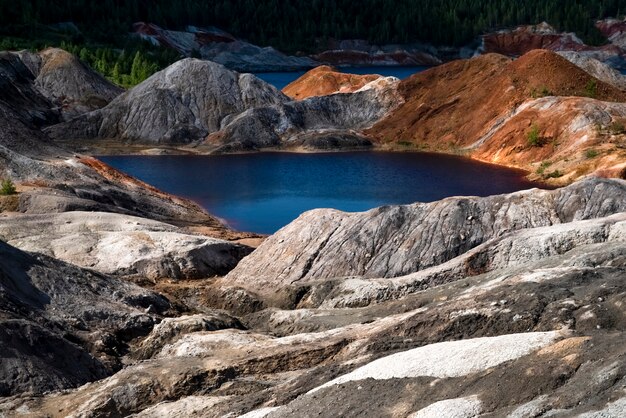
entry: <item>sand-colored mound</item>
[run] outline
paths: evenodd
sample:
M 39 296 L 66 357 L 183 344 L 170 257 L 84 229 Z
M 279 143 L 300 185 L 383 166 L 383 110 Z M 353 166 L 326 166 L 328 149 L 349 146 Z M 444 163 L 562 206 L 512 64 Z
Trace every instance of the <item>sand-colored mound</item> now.
M 324 65 L 315 68 L 309 71 L 302 76 L 285 87 L 281 92 L 294 99 L 299 100 L 314 96 L 322 96 L 337 93 L 351 93 L 361 88 L 368 83 L 382 77 L 375 74 L 362 75 L 342 73 L 332 67 Z
M 547 180 L 555 182 L 574 179 L 606 166 L 591 164 L 584 171 L 570 158 L 605 140 L 617 141 L 614 134 L 620 135 L 620 121 L 626 108 L 626 93 L 594 77 L 555 53 L 544 50 L 534 50 L 514 61 L 500 55 L 489 54 L 469 60 L 456 61 L 415 75 L 401 82 L 400 93 L 406 101 L 366 133 L 380 143 L 392 147 L 416 148 L 445 152 L 463 152 L 483 160 L 535 171 L 541 162 L 558 158 L 571 161 Z M 574 99 L 540 102 L 546 96 L 579 97 Z M 619 152 L 619 147 L 603 147 L 610 153 Z M 566 176 L 576 171 L 576 176 Z

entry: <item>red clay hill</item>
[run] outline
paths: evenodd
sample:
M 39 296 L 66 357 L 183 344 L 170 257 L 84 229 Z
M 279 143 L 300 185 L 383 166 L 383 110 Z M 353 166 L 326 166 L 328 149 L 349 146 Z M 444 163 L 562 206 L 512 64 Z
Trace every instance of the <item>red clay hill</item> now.
M 477 159 L 525 169 L 535 173 L 535 177 L 558 183 L 565 183 L 593 172 L 614 176 L 623 176 L 626 165 L 626 137 L 624 127 L 626 119 L 626 92 L 595 78 L 557 54 L 546 50 L 534 50 L 515 60 L 496 54 L 488 54 L 468 60 L 459 60 L 416 74 L 400 83 L 399 90 L 405 102 L 365 133 L 383 147 L 394 148 L 413 148 L 465 154 Z
M 314 96 L 322 96 L 337 93 L 348 93 L 353 92 L 361 88 L 368 83 L 382 77 L 379 75 L 362 75 L 350 74 L 338 72 L 335 68 L 323 65 L 315 68 L 309 71 L 299 78 L 288 85 L 282 90 L 284 94 L 294 99 L 300 100 Z

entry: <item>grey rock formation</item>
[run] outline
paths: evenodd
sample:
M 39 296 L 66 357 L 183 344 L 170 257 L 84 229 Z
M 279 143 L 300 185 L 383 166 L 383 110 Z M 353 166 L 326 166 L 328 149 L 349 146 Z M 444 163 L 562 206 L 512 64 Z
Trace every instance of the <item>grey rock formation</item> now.
M 559 51 L 557 53 L 584 70 L 591 75 L 597 78 L 621 89 L 626 91 L 626 76 L 622 75 L 619 71 L 605 63 L 598 60 L 586 54 L 573 51 Z
M 15 215 L 8 217 L 0 217 L 0 239 L 22 250 L 44 254 L 75 265 L 92 269 L 105 274 L 133 276 L 155 280 L 166 278 L 175 280 L 204 278 L 227 273 L 245 256 L 250 252 L 251 248 L 222 240 L 187 234 L 172 225 L 131 216 L 111 213 L 71 211 L 66 213 L 39 215 Z
M 25 392 L 40 393 L 74 387 L 103 377 L 120 368 L 118 356 L 126 350 L 125 346 L 130 339 L 149 332 L 154 324 L 156 316 L 169 308 L 169 302 L 159 295 L 123 281 L 78 268 L 42 255 L 30 255 L 0 241 L 0 358 L 0 397 Z M 145 314 L 145 309 L 150 307 L 154 314 Z
M 240 263 L 226 278 L 226 282 L 239 285 L 261 292 L 271 292 L 284 286 L 305 283 L 309 281 L 350 276 L 377 277 L 394 277 L 408 274 L 443 263 L 464 253 L 490 239 L 517 230 L 605 216 L 626 210 L 626 185 L 625 181 L 593 179 L 552 191 L 534 190 L 484 198 L 451 198 L 432 203 L 381 207 L 367 212 L 352 214 L 331 210 L 316 210 L 305 213 L 262 243 L 256 251 Z
M 514 266 L 500 265 L 490 273 L 472 273 L 446 284 L 423 288 L 394 301 L 383 301 L 356 309 L 316 309 L 272 312 L 265 331 L 211 330 L 214 319 L 184 318 L 169 321 L 155 329 L 145 343 L 161 341 L 157 336 L 166 335 L 166 346 L 155 343 L 159 351 L 150 359 L 131 365 L 108 379 L 73 391 L 34 399 L 8 400 L 0 404 L 0 411 L 17 407 L 41 414 L 91 416 L 163 411 L 192 412 L 204 404 L 206 417 L 237 416 L 250 411 L 272 408 L 270 416 L 407 416 L 445 399 L 471 398 L 479 401 L 481 412 L 503 417 L 534 402 L 540 410 L 553 410 L 557 417 L 573 416 L 581 412 L 607 409 L 621 411 L 615 403 L 622 397 L 623 359 L 624 354 L 621 305 L 625 290 L 623 278 L 626 256 L 624 215 L 615 216 L 540 228 L 544 237 L 562 234 L 567 226 L 572 232 L 570 244 L 556 252 L 537 252 L 530 261 Z M 576 238 L 578 232 L 601 230 L 604 224 L 610 232 L 596 242 Z M 179 338 L 169 339 L 171 329 L 182 329 Z
M 114 85 L 70 53 L 58 48 L 50 48 L 37 53 L 25 51 L 0 53 L 0 81 L 2 88 L 0 99 L 14 109 L 23 109 L 21 116 L 25 122 L 40 126 L 56 123 L 61 119 L 68 119 L 105 106 L 115 97 L 123 92 L 121 88 Z
M 354 93 L 336 94 L 314 97 L 299 101 L 291 101 L 278 106 L 254 108 L 225 119 L 221 130 L 207 138 L 207 144 L 218 149 L 208 147 L 211 152 L 226 152 L 277 147 L 299 147 L 321 149 L 333 147 L 334 149 L 368 147 L 371 143 L 356 131 L 369 127 L 382 118 L 390 111 L 403 102 L 397 90 L 399 80 L 391 76 L 372 81 Z
M 61 49 L 55 48 L 50 48 L 40 52 L 30 60 L 32 69 L 37 68 L 35 75 L 35 85 L 39 91 L 59 108 L 65 120 L 96 109 L 103 107 L 125 90 L 113 84 L 73 55 Z M 22 60 L 26 60 L 25 53 L 22 53 Z
M 0 53 L 0 103 L 4 103 L 7 108 L 15 110 L 20 109 L 21 111 L 11 116 L 18 118 L 22 122 L 34 126 L 41 126 L 59 122 L 59 112 L 53 109 L 54 105 L 36 89 L 34 84 L 35 78 L 31 70 L 20 58 L 18 54 L 4 51 Z
M 216 63 L 186 58 L 174 64 L 117 98 L 104 108 L 46 129 L 47 133 L 56 140 L 111 139 L 130 141 L 142 144 L 197 144 L 208 135 L 207 141 L 196 149 L 208 152 L 225 152 L 287 146 L 307 142 L 315 146 L 314 136 L 329 137 L 326 131 L 331 130 L 338 145 L 359 146 L 366 143 L 361 140 L 355 140 L 356 134 L 350 131 L 369 127 L 402 102 L 397 90 L 398 80 L 392 77 L 375 80 L 354 93 L 314 97 L 300 101 L 292 101 L 273 87 L 252 75 L 235 73 Z M 298 139 L 303 133 L 307 139 Z
M 0 412 L 18 415 L 82 416 L 157 415 L 222 417 L 239 415 L 350 417 L 440 416 L 441 411 L 515 417 L 547 412 L 559 418 L 591 413 L 619 416 L 624 412 L 624 320 L 626 253 L 625 181 L 591 179 L 553 192 L 536 190 L 486 198 L 451 198 L 439 202 L 386 208 L 350 215 L 334 211 L 313 211 L 276 234 L 277 240 L 259 248 L 260 255 L 274 254 L 279 269 L 283 259 L 302 271 L 301 264 L 309 267 L 302 281 L 268 280 L 267 266 L 257 260 L 259 276 L 211 281 L 205 286 L 225 290 L 234 284 L 258 290 L 268 300 L 284 297 L 296 310 L 267 309 L 243 316 L 240 321 L 220 311 L 163 320 L 146 338 L 133 345 L 124 368 L 109 378 L 74 390 L 37 397 L 25 396 L 0 400 Z M 333 264 L 326 251 L 333 251 L 336 264 L 322 269 L 299 242 L 319 244 L 317 256 Z M 366 258 L 381 261 L 371 266 L 386 274 L 376 275 L 361 267 Z M 297 236 L 295 226 L 302 228 L 306 220 L 310 227 Z M 467 233 L 465 244 L 455 233 Z M 354 269 L 353 278 L 340 276 Z M 255 257 L 255 252 L 242 262 L 242 266 Z M 280 247 L 282 252 L 267 250 Z
M 274 87 L 249 74 L 237 74 L 216 63 L 194 59 L 184 59 L 157 73 L 142 83 L 118 97 L 104 108 L 62 124 L 49 128 L 48 133 L 56 139 L 114 138 L 149 143 L 171 143 L 186 144 L 203 138 L 208 134 L 220 129 L 222 121 L 226 116 L 239 113 L 249 108 L 282 103 L 288 99 Z

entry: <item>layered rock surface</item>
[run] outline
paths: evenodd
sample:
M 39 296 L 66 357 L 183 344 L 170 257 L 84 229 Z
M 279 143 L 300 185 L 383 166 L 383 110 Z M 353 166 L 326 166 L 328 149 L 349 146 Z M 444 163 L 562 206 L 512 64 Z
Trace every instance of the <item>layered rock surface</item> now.
M 128 366 L 111 377 L 65 393 L 7 398 L 0 402 L 0 410 L 11 416 L 43 415 L 58 416 L 152 416 L 163 414 L 174 416 L 321 416 L 424 417 L 452 413 L 463 416 L 531 416 L 550 412 L 551 416 L 620 416 L 624 411 L 624 311 L 626 288 L 622 279 L 626 269 L 625 182 L 595 179 L 560 190 L 525 192 L 490 198 L 450 199 L 431 204 L 465 226 L 475 221 L 477 236 L 485 236 L 481 244 L 461 250 L 416 273 L 404 275 L 401 268 L 385 277 L 361 271 L 349 279 L 342 276 L 353 267 L 343 261 L 354 255 L 355 265 L 361 264 L 360 253 L 370 252 L 375 260 L 377 243 L 394 241 L 385 231 L 415 237 L 393 245 L 405 264 L 415 263 L 418 256 L 402 250 L 407 242 L 430 242 L 432 246 L 447 245 L 450 234 L 425 218 L 416 226 L 396 216 L 387 223 L 371 218 L 378 213 L 408 212 L 416 207 L 383 208 L 368 213 L 339 216 L 338 212 L 311 212 L 293 225 L 311 230 L 334 219 L 348 229 L 348 219 L 358 220 L 342 246 L 334 246 L 332 237 L 327 242 L 337 257 L 336 271 L 326 275 L 313 260 L 306 285 L 308 292 L 300 290 L 296 299 L 300 310 L 267 309 L 241 317 L 241 323 L 225 314 L 197 315 L 165 320 L 141 343 L 131 346 Z M 300 240 L 315 241 L 317 237 L 291 236 L 289 226 L 258 253 L 269 254 L 268 248 L 283 248 L 297 258 L 307 259 L 307 251 L 297 245 Z M 320 228 L 320 240 L 342 234 L 342 229 Z M 261 289 L 286 290 L 285 281 L 264 282 Z M 236 284 L 254 287 L 257 279 L 249 278 Z M 227 282 L 213 286 L 230 286 L 237 268 Z M 259 278 L 267 270 L 259 264 Z M 327 250 L 321 248 L 318 256 L 324 258 Z M 449 221 L 450 228 L 465 229 Z
M 23 250 L 47 255 L 66 262 L 107 274 L 137 276 L 153 280 L 165 278 L 172 279 L 186 279 L 203 278 L 227 273 L 245 256 L 250 252 L 250 248 L 222 240 L 187 234 L 172 225 L 131 216 L 111 213 L 74 211 L 60 214 L 28 215 L 0 217 L 0 239 Z
M 354 276 L 373 278 L 388 278 L 402 276 L 444 263 L 490 240 L 514 231 L 606 216 L 626 210 L 626 185 L 620 181 L 590 180 L 552 191 L 534 190 L 484 198 L 451 198 L 433 203 L 383 207 L 362 213 L 348 213 L 332 210 L 316 210 L 307 212 L 266 240 L 257 250 L 244 260 L 224 279 L 225 283 L 239 285 L 257 292 L 266 293 L 289 286 L 305 285 L 311 281 Z M 477 257 L 467 268 L 486 269 L 493 259 Z

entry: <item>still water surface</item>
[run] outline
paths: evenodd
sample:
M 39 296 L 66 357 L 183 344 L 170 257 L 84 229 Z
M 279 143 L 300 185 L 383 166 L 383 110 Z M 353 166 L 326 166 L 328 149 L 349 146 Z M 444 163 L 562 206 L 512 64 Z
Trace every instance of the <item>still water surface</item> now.
M 351 152 L 306 154 L 284 153 L 264 153 L 206 156 L 108 156 L 100 158 L 109 164 L 165 191 L 192 199 L 236 229 L 271 234 L 291 221 L 304 211 L 315 208 L 334 208 L 346 211 L 362 211 L 382 205 L 432 201 L 455 195 L 472 195 L 485 196 L 535 187 L 535 185 L 523 179 L 520 171 L 480 163 L 460 157 L 425 153 Z

